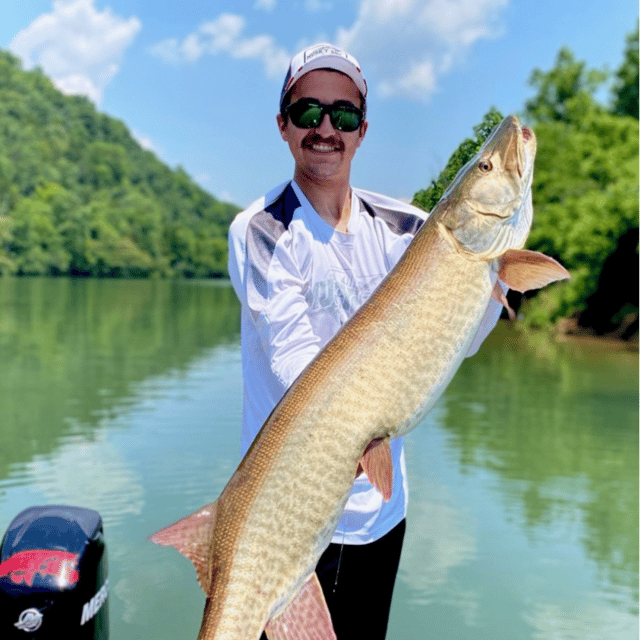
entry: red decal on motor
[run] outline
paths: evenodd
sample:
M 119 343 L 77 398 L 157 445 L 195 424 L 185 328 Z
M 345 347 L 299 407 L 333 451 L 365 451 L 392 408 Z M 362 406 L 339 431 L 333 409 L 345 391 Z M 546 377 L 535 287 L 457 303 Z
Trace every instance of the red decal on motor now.
M 15 584 L 33 585 L 35 575 L 56 577 L 60 586 L 69 586 L 75 584 L 78 580 L 77 564 L 78 554 L 54 550 L 28 550 L 19 552 L 0 564 L 0 578 L 7 577 Z

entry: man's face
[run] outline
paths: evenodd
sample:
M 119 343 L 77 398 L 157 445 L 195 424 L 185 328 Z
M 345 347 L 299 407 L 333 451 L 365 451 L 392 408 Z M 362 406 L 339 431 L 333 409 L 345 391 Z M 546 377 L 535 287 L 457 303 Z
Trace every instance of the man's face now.
M 309 129 L 297 128 L 288 118 L 286 124 L 279 113 L 277 119 L 282 138 L 288 143 L 296 165 L 296 176 L 316 181 L 337 180 L 349 180 L 351 162 L 364 137 L 368 125 L 366 120 L 359 129 L 353 132 L 343 132 L 334 128 L 327 113 L 318 127 Z M 360 108 L 360 94 L 356 86 L 348 76 L 338 72 L 320 69 L 309 72 L 300 78 L 293 87 L 290 103 L 294 103 L 302 98 L 313 98 L 325 104 L 330 104 L 339 100 L 350 102 Z

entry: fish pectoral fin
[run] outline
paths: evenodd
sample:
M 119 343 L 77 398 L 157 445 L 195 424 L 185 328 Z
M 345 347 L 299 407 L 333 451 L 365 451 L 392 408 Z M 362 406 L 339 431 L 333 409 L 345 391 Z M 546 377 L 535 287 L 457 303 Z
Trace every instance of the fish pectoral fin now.
M 304 584 L 297 594 L 281 614 L 269 621 L 265 628 L 265 632 L 269 640 L 337 640 L 326 601 L 316 573 L 314 572 Z
M 217 501 L 201 508 L 191 515 L 186 517 L 148 537 L 147 540 L 159 545 L 173 547 L 194 564 L 197 574 L 199 584 L 208 595 L 211 584 L 211 573 L 209 569 L 210 546 L 211 534 L 217 508 Z
M 374 439 L 367 447 L 359 463 L 362 467 L 372 485 L 381 493 L 385 502 L 389 501 L 391 497 L 393 485 L 393 468 L 389 438 Z
M 527 250 L 509 250 L 501 257 L 498 277 L 512 289 L 523 292 L 533 289 L 538 289 L 552 282 L 570 278 L 569 272 L 558 262 L 552 258 L 541 253 Z

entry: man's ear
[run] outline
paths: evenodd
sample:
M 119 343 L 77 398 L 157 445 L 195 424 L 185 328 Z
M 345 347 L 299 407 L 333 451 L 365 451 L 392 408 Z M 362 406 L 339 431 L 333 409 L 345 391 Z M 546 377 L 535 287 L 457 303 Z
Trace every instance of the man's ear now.
M 360 128 L 359 134 L 359 138 L 358 147 L 359 147 L 363 140 L 367 131 L 368 127 L 368 121 L 364 120 Z
M 278 127 L 281 136 L 284 141 L 288 141 L 288 132 L 287 123 L 283 117 L 279 112 L 276 117 Z

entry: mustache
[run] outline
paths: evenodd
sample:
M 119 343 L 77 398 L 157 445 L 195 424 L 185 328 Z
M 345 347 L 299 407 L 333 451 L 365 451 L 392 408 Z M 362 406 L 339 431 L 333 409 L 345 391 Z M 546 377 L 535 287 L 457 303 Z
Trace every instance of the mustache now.
M 315 144 L 324 144 L 333 146 L 339 150 L 343 150 L 343 143 L 341 139 L 337 137 L 333 136 L 327 137 L 326 138 L 314 132 L 309 134 L 303 139 L 302 144 L 304 146 L 311 146 Z

